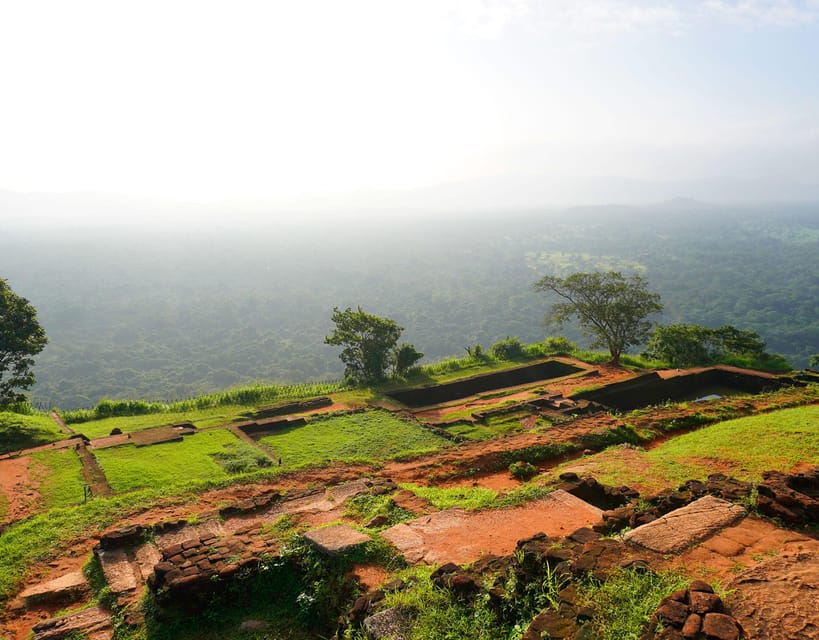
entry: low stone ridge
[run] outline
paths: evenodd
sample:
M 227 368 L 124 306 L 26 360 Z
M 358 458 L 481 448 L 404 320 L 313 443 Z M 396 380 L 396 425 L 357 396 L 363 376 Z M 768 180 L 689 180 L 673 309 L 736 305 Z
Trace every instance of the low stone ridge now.
M 726 611 L 720 597 L 716 595 L 710 585 L 698 580 L 691 583 L 688 589 L 677 591 L 662 600 L 641 640 L 739 640 L 745 637 L 742 627 L 736 619 Z M 662 631 L 657 631 L 662 624 Z
M 371 537 L 358 531 L 347 525 L 342 524 L 320 529 L 313 530 L 304 534 L 304 538 L 310 542 L 316 547 L 318 551 L 326 555 L 336 556 L 341 555 L 350 550 L 371 540 Z
M 32 629 L 34 640 L 60 640 L 73 635 L 78 635 L 89 640 L 112 640 L 113 631 L 110 612 L 98 606 L 84 609 L 37 623 Z
M 654 521 L 628 532 L 624 537 L 626 541 L 660 553 L 677 553 L 706 539 L 720 529 L 733 523 L 745 515 L 745 509 L 724 500 L 707 495 L 682 508 L 674 510 Z
M 605 511 L 602 522 L 594 528 L 604 533 L 614 533 L 628 527 L 633 529 L 653 521 L 706 495 L 711 495 L 733 502 L 746 502 L 752 497 L 754 490 L 758 492 L 756 506 L 763 515 L 776 518 L 790 526 L 807 526 L 819 522 L 819 466 L 810 470 L 794 474 L 771 471 L 763 473 L 763 482 L 757 485 L 737 480 L 722 474 L 711 474 L 706 481 L 690 480 L 677 489 L 667 489 L 647 501 L 649 508 L 639 507 L 634 499 L 628 504 Z
M 794 474 L 787 474 L 775 471 L 768 471 L 763 474 L 763 482 L 757 487 L 758 491 L 757 505 L 760 512 L 771 517 L 777 518 L 790 525 L 807 525 L 819 522 L 819 467 L 815 467 L 810 471 Z
M 557 485 L 557 488 L 567 492 L 603 510 L 611 510 L 625 505 L 638 497 L 640 493 L 626 486 L 614 487 L 601 484 L 594 478 L 590 476 L 581 479 L 575 472 L 565 472 L 559 476 L 561 483 Z
M 739 574 L 726 588 L 734 594 L 730 597 L 732 612 L 742 624 L 750 637 L 762 639 L 808 639 L 819 638 L 819 553 L 796 553 L 789 556 L 775 557 Z

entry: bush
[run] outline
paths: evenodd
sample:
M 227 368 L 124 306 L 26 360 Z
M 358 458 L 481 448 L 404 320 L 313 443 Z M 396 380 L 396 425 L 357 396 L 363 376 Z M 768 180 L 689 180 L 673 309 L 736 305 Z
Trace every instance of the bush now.
M 531 357 L 538 357 L 558 355 L 572 355 L 577 349 L 577 345 L 564 336 L 549 336 L 543 342 L 531 344 L 526 348 L 527 354 Z
M 525 347 L 517 337 L 507 337 L 499 341 L 492 345 L 490 349 L 490 354 L 495 358 L 502 360 L 511 360 L 520 358 L 525 355 Z
M 522 461 L 516 461 L 509 465 L 509 473 L 515 478 L 521 480 L 528 480 L 538 473 L 538 468 L 528 462 L 520 460 Z

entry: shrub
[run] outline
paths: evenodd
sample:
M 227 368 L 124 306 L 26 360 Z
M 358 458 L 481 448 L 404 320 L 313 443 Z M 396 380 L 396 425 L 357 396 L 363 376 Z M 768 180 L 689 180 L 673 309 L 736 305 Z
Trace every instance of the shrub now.
M 502 360 L 510 360 L 520 358 L 525 355 L 525 347 L 517 337 L 511 337 L 507 337 L 493 344 L 490 350 L 490 354 L 495 358 Z
M 509 465 L 509 472 L 515 479 L 526 480 L 531 478 L 538 473 L 538 468 L 528 462 L 520 460 L 522 461 L 516 461 Z

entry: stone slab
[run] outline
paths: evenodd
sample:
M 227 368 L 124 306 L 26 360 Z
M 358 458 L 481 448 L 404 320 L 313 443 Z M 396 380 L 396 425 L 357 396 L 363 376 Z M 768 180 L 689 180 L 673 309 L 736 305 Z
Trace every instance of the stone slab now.
M 140 583 L 137 579 L 131 560 L 126 551 L 119 549 L 113 550 L 98 550 L 97 554 L 100 560 L 106 582 L 113 593 L 120 594 L 137 589 Z
M 371 540 L 370 536 L 362 533 L 347 525 L 337 525 L 330 527 L 310 531 L 303 535 L 309 541 L 321 552 L 330 555 L 339 555 L 357 546 L 365 543 Z
M 111 640 L 113 633 L 110 612 L 98 607 L 92 607 L 37 623 L 32 630 L 34 640 L 62 640 L 72 634 L 77 634 L 89 640 Z
M 734 523 L 745 515 L 746 509 L 727 501 L 707 495 L 679 509 L 673 511 L 649 523 L 636 528 L 624 536 L 624 541 L 661 553 L 676 553 L 684 550 L 707 539 L 719 530 Z
M 135 550 L 135 559 L 139 569 L 143 581 L 147 581 L 148 577 L 153 573 L 154 568 L 162 559 L 162 554 L 158 547 L 150 542 L 142 545 Z
M 397 548 L 409 563 L 436 563 L 453 562 L 461 564 L 474 561 L 485 555 L 507 555 L 514 551 L 517 540 L 542 532 L 554 537 L 567 536 L 579 528 L 592 525 L 601 520 L 602 510 L 562 490 L 556 490 L 544 498 L 515 508 L 468 512 L 458 508 L 428 514 L 382 531 L 382 536 Z
M 76 571 L 25 589 L 18 597 L 27 604 L 61 600 L 70 600 L 82 596 L 88 589 L 88 583 L 82 571 Z

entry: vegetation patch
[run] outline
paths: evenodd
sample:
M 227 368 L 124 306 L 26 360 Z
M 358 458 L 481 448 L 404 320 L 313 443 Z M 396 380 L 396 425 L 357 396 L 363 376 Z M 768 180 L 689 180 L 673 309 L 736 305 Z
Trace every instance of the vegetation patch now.
M 395 456 L 419 455 L 437 450 L 450 444 L 447 440 L 417 423 L 401 419 L 389 412 L 380 409 L 343 415 L 313 418 L 307 424 L 283 428 L 275 433 L 261 438 L 260 442 L 273 448 L 281 458 L 283 468 L 292 468 L 332 461 L 351 461 L 379 462 Z
M 220 428 L 187 436 L 181 441 L 169 442 L 143 447 L 127 445 L 94 451 L 110 485 L 117 493 L 147 487 L 162 487 L 170 490 L 199 481 L 221 480 L 252 467 L 252 461 L 267 460 L 261 453 L 238 439 L 232 432 Z M 255 468 L 267 466 L 266 462 L 260 465 L 256 461 Z
M 381 495 L 361 494 L 351 498 L 346 505 L 345 515 L 365 524 L 375 518 L 381 516 L 387 520 L 384 526 L 391 526 L 415 517 L 414 513 L 397 505 L 389 495 Z
M 58 450 L 44 451 L 31 454 L 31 479 L 37 484 L 37 488 L 46 508 L 65 507 L 82 503 L 84 496 L 82 470 L 82 463 L 73 448 L 64 448 Z
M 592 619 L 593 631 L 590 637 L 600 640 L 615 640 L 636 639 L 648 623 L 662 599 L 677 590 L 686 588 L 689 581 L 685 578 L 673 573 L 662 573 L 644 572 L 621 569 L 614 572 L 603 583 L 592 578 L 582 586 L 581 594 L 594 612 Z
M 51 418 L 44 414 L 25 415 L 4 410 L 0 415 L 0 454 L 35 447 L 64 439 L 66 435 Z

